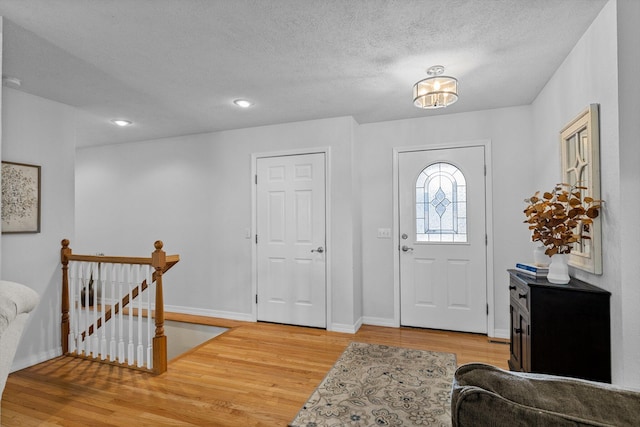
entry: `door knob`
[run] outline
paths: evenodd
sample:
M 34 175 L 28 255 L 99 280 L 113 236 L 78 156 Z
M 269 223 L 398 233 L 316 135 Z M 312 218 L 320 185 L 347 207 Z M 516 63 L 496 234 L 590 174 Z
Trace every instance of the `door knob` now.
M 411 247 L 406 246 L 408 245 L 403 245 L 401 249 L 402 249 L 403 252 L 413 251 L 413 248 Z
M 312 249 L 311 252 L 315 252 L 322 253 L 324 252 L 324 248 L 321 246 L 320 246 L 316 249 Z

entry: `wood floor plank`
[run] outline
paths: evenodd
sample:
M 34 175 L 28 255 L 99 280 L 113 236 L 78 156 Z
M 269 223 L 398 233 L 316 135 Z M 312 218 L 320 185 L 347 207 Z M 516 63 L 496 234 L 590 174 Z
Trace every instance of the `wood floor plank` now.
M 458 364 L 483 361 L 507 369 L 509 346 L 502 343 L 489 342 L 486 336 L 411 328 L 388 328 L 364 325 L 356 334 L 343 334 L 317 329 L 265 323 L 256 323 L 168 314 L 169 319 L 232 328 L 227 332 L 171 361 L 166 373 L 156 376 L 146 373 L 80 359 L 60 357 L 9 375 L 2 402 L 2 426 L 184 426 L 287 426 L 350 342 L 356 341 L 454 353 Z

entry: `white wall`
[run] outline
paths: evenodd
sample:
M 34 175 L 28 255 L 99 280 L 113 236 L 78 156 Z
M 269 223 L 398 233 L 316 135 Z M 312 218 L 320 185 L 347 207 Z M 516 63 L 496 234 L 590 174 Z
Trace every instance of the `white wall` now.
M 637 143 L 639 110 L 637 97 L 640 92 L 629 89 L 637 87 L 638 65 L 638 3 L 634 1 L 617 1 L 612 0 L 605 7 L 533 103 L 536 176 L 533 188 L 543 190 L 551 188 L 560 178 L 560 162 L 559 131 L 571 120 L 591 103 L 600 103 L 600 141 L 601 197 L 605 202 L 602 212 L 603 248 L 603 275 L 594 275 L 572 268 L 571 275 L 611 291 L 612 368 L 613 382 L 640 387 L 640 360 L 638 356 L 640 336 L 637 308 L 640 302 L 637 283 L 640 248 L 637 220 L 638 205 L 637 196 L 639 153 Z M 626 34 L 621 34 L 622 45 L 618 46 L 617 20 L 621 17 L 625 17 L 626 25 L 622 27 Z M 621 75 L 630 86 L 618 84 Z M 623 117 L 628 127 L 621 128 Z M 618 2 L 623 10 L 618 12 Z
M 363 296 L 364 291 L 363 286 L 363 259 L 362 255 L 363 251 L 362 240 L 362 186 L 360 170 L 360 166 L 362 159 L 362 151 L 357 139 L 357 125 L 352 128 L 351 141 L 352 139 L 352 156 L 350 170 L 351 168 L 353 186 L 352 189 L 352 204 L 353 208 L 352 212 L 353 224 L 353 277 L 354 285 L 353 289 L 354 311 L 354 322 L 357 330 L 363 322 Z
M 41 165 L 41 232 L 36 234 L 6 234 L 2 236 L 2 279 L 21 283 L 35 290 L 41 297 L 40 303 L 31 315 L 15 357 L 12 370 L 20 369 L 61 354 L 60 332 L 61 302 L 60 241 L 66 237 L 73 238 L 74 220 L 75 112 L 73 108 L 9 88 L 4 88 L 2 103 L 2 119 L 3 127 L 2 160 Z
M 528 231 L 519 214 L 524 207 L 523 200 L 528 195 L 534 167 L 529 160 L 532 142 L 530 107 L 509 108 L 361 125 L 359 129 L 358 139 L 361 156 L 363 260 L 364 310 L 365 322 L 382 325 L 394 325 L 394 282 L 393 259 L 398 253 L 392 240 L 377 238 L 377 228 L 393 228 L 392 183 L 392 148 L 449 144 L 490 139 L 493 167 L 487 172 L 492 174 L 493 188 L 493 236 L 488 237 L 493 240 L 493 282 L 489 279 L 488 285 L 494 288 L 494 301 L 490 302 L 495 310 L 493 321 L 497 336 L 507 336 L 509 328 L 508 295 L 508 276 L 505 270 L 513 267 L 515 262 L 530 259 L 532 246 L 527 243 Z
M 640 388 L 640 316 L 637 311 L 640 306 L 640 287 L 637 282 L 640 275 L 640 222 L 637 217 L 640 210 L 640 197 L 638 197 L 638 185 L 640 181 L 640 145 L 638 141 L 640 132 L 640 51 L 637 44 L 640 39 L 640 2 L 633 0 L 617 0 L 618 36 L 619 130 L 620 176 L 620 222 L 624 227 L 620 233 L 621 307 L 622 326 L 620 335 L 621 347 L 614 355 L 622 367 L 618 374 L 623 383 Z
M 356 301 L 362 300 L 358 275 L 359 263 L 354 254 L 359 228 L 358 218 L 353 214 L 353 193 L 357 188 L 357 176 L 352 169 L 354 121 L 350 118 L 338 118 L 149 141 L 130 144 L 79 149 L 77 154 L 76 187 L 77 240 L 70 245 L 75 253 L 99 253 L 137 256 L 151 253 L 155 239 L 163 239 L 167 253 L 179 253 L 182 261 L 166 275 L 165 298 L 167 310 L 251 320 L 254 297 L 251 285 L 251 246 L 254 240 L 245 238 L 245 230 L 251 227 L 251 154 L 305 148 L 330 147 L 332 250 L 327 253 L 333 269 L 330 290 L 332 310 L 329 328 L 336 330 L 355 330 L 361 317 Z
M 508 298 L 506 269 L 531 255 L 527 229 L 519 216 L 511 214 L 522 210 L 528 182 L 533 174 L 532 165 L 513 160 L 527 158 L 531 145 L 530 108 L 520 107 L 463 114 L 389 122 L 358 126 L 349 118 L 305 122 L 112 146 L 79 149 L 76 172 L 78 242 L 71 242 L 74 252 L 137 255 L 150 252 L 153 240 L 162 239 L 168 252 L 181 254 L 182 262 L 169 273 L 165 299 L 168 309 L 249 320 L 253 302 L 250 284 L 252 240 L 244 238 L 245 229 L 250 227 L 250 153 L 284 150 L 302 147 L 331 146 L 333 247 L 332 306 L 332 330 L 356 330 L 364 317 L 367 323 L 393 324 L 394 315 L 393 240 L 376 238 L 378 228 L 392 228 L 392 195 L 391 186 L 392 148 L 488 139 L 493 149 L 493 180 L 495 236 L 494 241 L 494 321 L 498 336 L 506 336 L 508 329 Z M 155 199 L 162 201 L 162 207 L 150 213 Z M 511 241 L 522 242 L 515 250 Z
M 510 213 L 522 211 L 522 201 L 529 193 L 521 183 L 529 181 L 534 172 L 528 161 L 522 164 L 513 159 L 526 158 L 531 146 L 531 118 L 528 106 L 472 113 L 362 125 L 358 126 L 349 118 L 304 122 L 112 146 L 79 149 L 76 172 L 77 202 L 77 241 L 71 245 L 75 252 L 135 255 L 148 253 L 154 239 L 163 239 L 168 253 L 180 253 L 182 261 L 169 275 L 165 299 L 168 309 L 249 320 L 253 302 L 250 284 L 252 240 L 244 238 L 245 229 L 250 226 L 250 154 L 304 147 L 331 146 L 333 247 L 332 306 L 332 329 L 354 331 L 364 318 L 368 324 L 393 324 L 393 240 L 376 238 L 378 228 L 392 228 L 392 195 L 391 186 L 392 148 L 488 139 L 493 147 L 493 193 L 496 199 L 494 249 L 494 322 L 499 337 L 508 334 L 508 298 L 506 269 L 531 254 L 527 230 L 519 216 Z M 165 200 L 158 212 L 148 215 L 143 209 L 150 209 L 155 198 Z M 515 240 L 522 242 L 516 250 L 509 242 Z
M 2 63 L 3 65 L 3 41 L 4 33 L 3 28 L 4 22 L 4 18 L 0 15 L 0 70 L 3 70 Z M 0 119 L 0 150 L 2 146 L 2 122 Z M 3 98 L 3 94 L 4 84 L 0 84 L 0 100 L 4 99 Z M 0 261 L 2 257 L 1 246 L 1 234 L 0 237 Z M 0 102 L 0 118 L 2 115 L 2 102 Z M 0 264 L 0 277 L 2 277 L 1 272 L 1 261 Z M 0 181 L 1 183 L 1 178 Z

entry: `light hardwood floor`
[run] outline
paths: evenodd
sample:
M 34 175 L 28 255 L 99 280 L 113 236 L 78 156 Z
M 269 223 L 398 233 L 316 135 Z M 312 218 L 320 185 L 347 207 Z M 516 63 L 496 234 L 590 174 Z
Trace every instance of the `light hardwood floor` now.
M 490 343 L 486 336 L 423 329 L 364 326 L 354 335 L 309 328 L 263 323 L 248 323 L 206 318 L 195 319 L 202 323 L 232 328 L 225 333 L 171 361 L 167 372 L 158 376 L 84 360 L 62 357 L 13 373 L 9 377 L 2 400 L 1 426 L 287 426 L 351 340 L 427 350 L 456 353 L 458 365 L 474 361 L 483 362 L 506 368 L 510 346 L 503 343 Z M 168 316 L 174 320 L 186 320 L 180 316 Z

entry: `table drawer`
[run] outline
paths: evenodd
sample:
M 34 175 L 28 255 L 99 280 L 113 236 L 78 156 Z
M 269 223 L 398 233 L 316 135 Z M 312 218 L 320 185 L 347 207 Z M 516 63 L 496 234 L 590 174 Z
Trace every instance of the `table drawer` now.
M 510 292 L 510 299 L 518 305 L 528 313 L 530 308 L 530 288 L 525 284 L 520 282 L 512 277 L 511 276 L 509 288 Z

